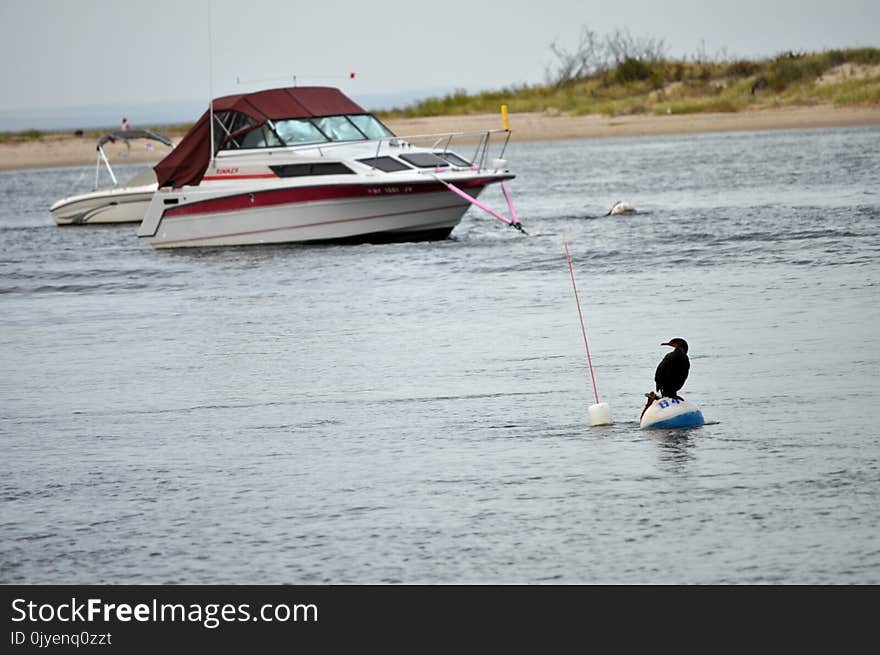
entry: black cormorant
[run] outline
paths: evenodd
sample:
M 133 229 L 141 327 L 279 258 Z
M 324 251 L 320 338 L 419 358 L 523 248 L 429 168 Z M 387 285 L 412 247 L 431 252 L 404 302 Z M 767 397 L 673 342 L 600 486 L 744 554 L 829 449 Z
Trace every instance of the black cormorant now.
M 661 344 L 673 347 L 673 351 L 669 353 L 662 359 L 655 372 L 655 385 L 661 396 L 682 400 L 677 394 L 684 384 L 687 378 L 689 370 L 688 345 L 684 339 L 674 338 L 669 341 Z

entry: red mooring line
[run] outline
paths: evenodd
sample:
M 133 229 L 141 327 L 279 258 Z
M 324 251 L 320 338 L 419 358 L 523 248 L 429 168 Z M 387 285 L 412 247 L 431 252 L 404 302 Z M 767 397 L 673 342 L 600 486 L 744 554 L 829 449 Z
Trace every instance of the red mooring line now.
M 567 244 L 567 240 L 563 234 L 564 246 L 576 302 L 584 341 L 588 364 L 589 369 L 595 396 L 596 404 L 600 403 L 594 374 L 591 359 L 583 317 L 580 304 L 573 270 L 572 263 Z

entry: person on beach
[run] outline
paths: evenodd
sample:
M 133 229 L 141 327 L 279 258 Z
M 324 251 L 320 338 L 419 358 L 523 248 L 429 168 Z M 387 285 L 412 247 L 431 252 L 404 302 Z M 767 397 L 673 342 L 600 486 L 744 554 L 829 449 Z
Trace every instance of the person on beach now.
M 125 132 L 129 130 L 129 125 L 128 121 L 126 117 L 122 117 L 121 122 L 121 131 Z M 123 139 L 126 145 L 127 150 L 126 157 L 129 152 L 131 148 L 130 143 L 127 139 Z

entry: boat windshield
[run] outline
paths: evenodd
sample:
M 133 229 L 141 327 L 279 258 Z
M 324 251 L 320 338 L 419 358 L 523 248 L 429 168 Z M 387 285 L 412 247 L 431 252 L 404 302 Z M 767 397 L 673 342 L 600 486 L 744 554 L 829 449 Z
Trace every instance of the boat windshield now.
M 351 115 L 347 116 L 368 139 L 380 139 L 394 136 L 394 134 L 373 116 L 368 114 Z
M 274 122 L 275 131 L 283 143 L 288 146 L 309 145 L 334 141 L 353 141 L 391 137 L 394 135 L 372 115 L 343 115 L 324 117 L 312 119 L 289 119 L 279 120 Z
M 276 133 L 284 145 L 303 145 L 321 143 L 329 140 L 309 119 L 287 119 L 275 121 L 274 125 Z
M 331 140 L 336 141 L 342 141 L 363 140 L 367 138 L 353 123 L 344 116 L 334 116 L 315 119 L 315 123 L 320 130 Z

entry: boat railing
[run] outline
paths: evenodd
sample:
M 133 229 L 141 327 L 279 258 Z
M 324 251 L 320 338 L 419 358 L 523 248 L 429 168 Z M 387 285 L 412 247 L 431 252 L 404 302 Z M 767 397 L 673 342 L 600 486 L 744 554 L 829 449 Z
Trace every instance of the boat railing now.
M 98 139 L 96 147 L 97 153 L 94 190 L 99 189 L 101 163 L 103 162 L 114 186 L 117 186 L 119 183 L 104 149 L 106 143 L 114 143 L 118 140 L 127 143 L 132 140 L 137 140 L 142 139 L 148 141 L 148 146 L 152 149 L 151 141 L 155 141 L 165 145 L 173 149 L 174 144 L 168 137 L 153 131 L 141 129 L 118 131 L 107 133 Z
M 453 147 L 458 148 L 471 144 L 475 147 L 469 161 L 475 165 L 484 168 L 493 144 L 493 137 L 497 137 L 494 144 L 499 148 L 497 158 L 503 158 L 510 139 L 510 130 L 494 129 L 489 130 L 419 135 L 415 135 L 384 140 L 377 145 L 376 157 L 382 155 L 382 146 L 387 143 L 388 147 L 405 147 L 413 145 L 431 144 L 424 146 L 436 151 L 447 152 Z M 499 135 L 504 135 L 502 140 Z
M 109 174 L 114 186 L 118 184 L 118 182 L 111 165 L 103 149 L 103 144 L 99 142 L 97 146 L 97 156 L 95 172 L 95 176 L 94 191 L 99 188 L 100 169 L 102 161 L 103 161 Z
M 491 129 L 478 131 L 420 134 L 405 136 L 391 136 L 376 140 L 375 158 L 390 154 L 398 154 L 402 149 L 410 147 L 422 147 L 439 152 L 448 152 L 452 147 L 459 148 L 466 146 L 473 146 L 473 153 L 469 160 L 472 164 L 484 169 L 489 158 L 492 148 L 498 148 L 497 158 L 503 158 L 509 142 L 511 131 L 502 129 Z M 297 152 L 315 151 L 321 156 L 331 156 L 334 148 L 356 145 L 359 141 L 336 141 L 328 143 L 323 143 L 297 147 Z M 461 154 L 466 158 L 466 153 L 462 150 Z M 325 151 L 332 151 L 329 155 Z M 502 139 L 499 135 L 504 135 Z

